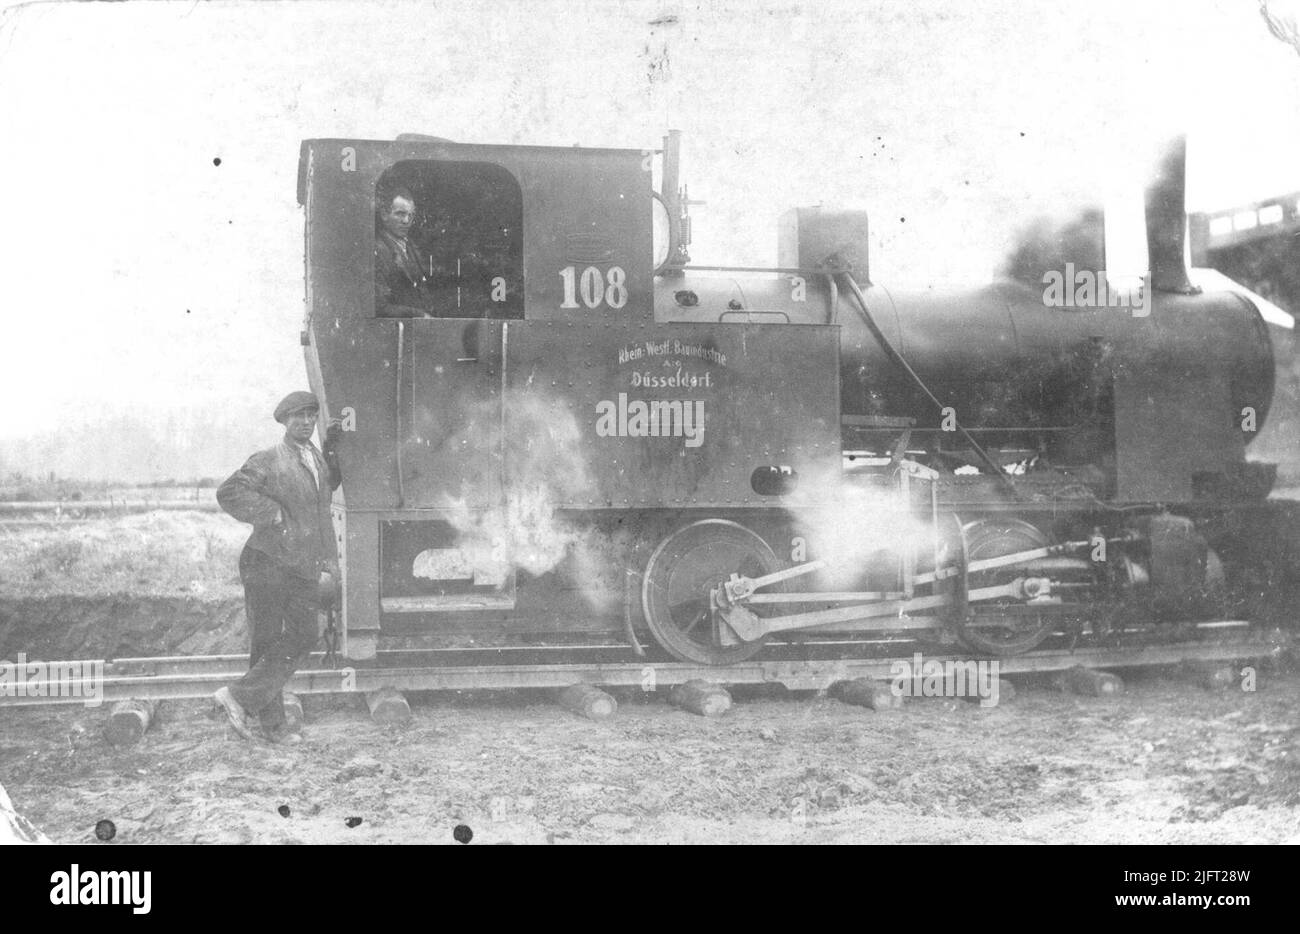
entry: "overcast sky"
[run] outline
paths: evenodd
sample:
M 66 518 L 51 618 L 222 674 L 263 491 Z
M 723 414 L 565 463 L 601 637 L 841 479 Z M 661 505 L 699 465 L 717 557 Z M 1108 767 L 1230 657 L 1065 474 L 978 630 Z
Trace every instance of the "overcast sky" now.
M 294 196 L 299 141 L 311 137 L 390 138 L 401 132 L 423 132 L 468 142 L 647 147 L 671 126 L 685 133 L 684 180 L 707 207 L 697 210 L 696 261 L 773 263 L 777 217 L 787 206 L 824 202 L 872 211 L 872 278 L 895 286 L 989 279 L 1016 227 L 1035 213 L 1135 190 L 1159 143 L 1180 128 L 1190 132 L 1189 207 L 1213 208 L 1300 189 L 1300 55 L 1270 35 L 1254 0 L 1207 3 L 895 3 L 557 3 L 35 3 L 4 11 L 0 32 L 0 235 L 3 241 L 0 439 L 28 435 L 101 411 L 207 411 L 223 406 L 267 408 L 288 389 L 306 385 L 297 337 L 302 315 L 302 218 Z

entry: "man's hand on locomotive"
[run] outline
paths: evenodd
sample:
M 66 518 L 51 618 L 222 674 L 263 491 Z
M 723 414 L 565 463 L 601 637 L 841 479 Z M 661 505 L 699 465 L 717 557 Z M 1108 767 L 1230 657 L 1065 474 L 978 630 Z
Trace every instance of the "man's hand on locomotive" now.
M 331 463 L 337 459 L 337 447 L 342 435 L 341 419 L 331 419 L 326 429 L 321 449 L 322 454 L 326 461 Z
M 321 454 L 329 473 L 329 485 L 331 489 L 337 488 L 341 482 L 341 470 L 338 458 L 338 448 L 342 435 L 342 428 L 340 419 L 331 419 L 326 429 L 321 447 Z
M 341 419 L 331 419 L 326 429 L 323 446 L 323 450 L 332 450 L 337 444 L 342 434 Z

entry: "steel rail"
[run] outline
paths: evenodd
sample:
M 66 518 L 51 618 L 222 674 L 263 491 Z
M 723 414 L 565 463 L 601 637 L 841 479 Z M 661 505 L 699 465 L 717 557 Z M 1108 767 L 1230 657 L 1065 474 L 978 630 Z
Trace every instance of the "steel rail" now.
M 12 501 L 0 502 L 0 516 L 51 512 L 66 513 L 113 513 L 163 511 L 188 511 L 211 512 L 221 511 L 215 499 L 205 499 L 198 500 L 182 500 L 176 499 L 152 501 L 140 500 L 106 501 L 85 501 L 77 500 L 55 501 Z
M 579 682 L 609 686 L 644 687 L 651 671 L 655 686 L 669 686 L 697 679 L 733 685 L 779 683 L 792 690 L 823 690 L 837 681 L 861 678 L 880 680 L 895 677 L 900 663 L 911 663 L 908 657 L 889 656 L 868 658 L 756 660 L 722 667 L 671 662 L 564 662 L 533 664 L 402 665 L 349 666 L 336 669 L 313 668 L 297 672 L 286 688 L 298 694 L 366 693 L 383 687 L 414 691 L 427 691 L 559 688 Z M 191 699 L 207 697 L 247 669 L 247 655 L 135 658 L 103 662 L 103 679 L 97 683 L 89 678 L 58 683 L 58 696 L 17 696 L 13 678 L 0 682 L 0 707 L 80 704 L 91 706 L 131 699 Z M 1127 646 L 1117 645 L 1041 650 L 997 660 L 1001 675 L 1059 671 L 1074 667 L 1112 668 L 1268 658 L 1285 650 L 1293 642 L 1287 633 L 1253 631 L 1240 641 L 1189 641 Z M 965 663 L 978 660 L 970 654 L 947 653 L 926 655 L 926 661 Z M 1244 629 L 1250 625 L 1239 620 L 1195 624 L 1198 630 Z M 424 653 L 392 652 L 394 656 Z

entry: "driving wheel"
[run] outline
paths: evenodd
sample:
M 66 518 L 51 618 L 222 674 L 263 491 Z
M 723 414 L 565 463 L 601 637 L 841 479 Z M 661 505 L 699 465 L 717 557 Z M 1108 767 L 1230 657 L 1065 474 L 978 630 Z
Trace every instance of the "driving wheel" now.
M 754 578 L 777 571 L 780 565 L 770 547 L 757 534 L 734 522 L 714 519 L 693 523 L 673 533 L 660 544 L 649 560 L 643 580 L 642 603 L 647 623 L 655 639 L 672 655 L 681 661 L 711 665 L 728 665 L 748 659 L 761 649 L 766 638 L 740 643 L 711 601 L 711 592 L 734 574 Z M 761 605 L 748 607 L 759 616 L 771 611 Z M 766 593 L 780 588 L 765 588 Z
M 968 611 L 957 622 L 957 631 L 962 642 L 973 650 L 996 656 L 1016 655 L 1030 650 L 1040 644 L 1053 630 L 1053 618 L 1049 615 L 1010 598 L 971 602 Z M 967 561 L 972 562 L 1044 547 L 1049 544 L 1047 537 L 1033 525 L 1017 519 L 987 519 L 974 521 L 964 528 Z M 967 574 L 967 591 L 1004 584 L 1026 575 L 1025 565 L 1014 565 Z

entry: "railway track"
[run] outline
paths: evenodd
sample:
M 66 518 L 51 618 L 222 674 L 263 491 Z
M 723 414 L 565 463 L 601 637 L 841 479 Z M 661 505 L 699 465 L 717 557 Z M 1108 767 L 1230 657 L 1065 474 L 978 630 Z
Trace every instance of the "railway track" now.
M 104 519 L 159 511 L 170 512 L 197 512 L 210 513 L 221 512 L 216 500 L 210 496 L 204 499 L 146 500 L 120 500 L 10 501 L 0 502 L 0 527 L 19 528 L 56 525 L 83 524 Z
M 701 680 L 723 685 L 781 684 L 791 690 L 825 690 L 838 682 L 862 679 L 884 682 L 895 675 L 899 661 L 909 662 L 922 644 L 897 642 L 881 647 L 873 657 L 808 657 L 807 647 L 786 646 L 780 655 L 722 667 L 653 660 L 626 662 L 627 651 L 604 646 L 551 649 L 525 648 L 424 651 L 381 651 L 375 659 L 364 664 L 341 661 L 338 668 L 328 667 L 318 652 L 285 688 L 297 694 L 371 693 L 385 688 L 400 691 L 422 691 L 562 688 L 579 683 L 601 686 L 654 688 Z M 1114 669 L 1193 662 L 1206 663 L 1259 660 L 1279 655 L 1293 644 L 1289 633 L 1261 630 L 1241 621 L 1221 621 L 1186 627 L 1193 637 L 1176 642 L 1133 644 L 1150 633 L 1141 629 L 1121 633 L 1108 644 L 1052 647 L 998 660 L 999 676 L 1063 671 L 1075 668 Z M 51 680 L 44 696 L 18 692 L 0 680 L 0 707 L 86 703 L 88 697 L 103 702 L 203 698 L 248 670 L 248 655 L 123 658 L 75 662 L 81 677 Z M 924 652 L 926 662 L 968 663 L 973 656 L 947 648 Z M 52 672 L 71 662 L 33 662 Z

